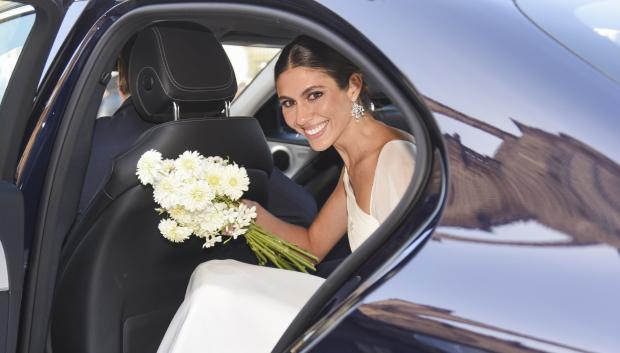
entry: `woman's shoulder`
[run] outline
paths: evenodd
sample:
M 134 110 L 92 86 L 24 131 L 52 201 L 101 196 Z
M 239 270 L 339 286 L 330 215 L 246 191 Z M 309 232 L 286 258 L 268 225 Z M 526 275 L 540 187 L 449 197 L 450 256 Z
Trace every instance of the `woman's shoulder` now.
M 416 146 L 412 135 L 408 135 L 403 138 L 395 138 L 388 141 L 383 145 L 379 153 L 377 167 L 384 166 L 382 164 L 400 161 L 406 164 L 415 163 Z
M 399 188 L 404 190 L 409 183 L 413 175 L 415 167 L 416 145 L 410 140 L 394 139 L 385 143 L 381 149 L 378 158 L 375 172 L 376 182 L 381 183 L 399 184 Z

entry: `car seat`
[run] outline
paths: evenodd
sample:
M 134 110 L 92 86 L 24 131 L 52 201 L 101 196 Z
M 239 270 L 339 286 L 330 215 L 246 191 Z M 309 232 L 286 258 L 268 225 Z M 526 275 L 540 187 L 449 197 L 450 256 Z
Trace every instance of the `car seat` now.
M 201 241 L 194 237 L 182 244 L 173 244 L 163 238 L 156 227 L 161 217 L 156 211 L 151 188 L 140 184 L 135 175 L 137 161 L 146 150 L 156 149 L 168 158 L 174 158 L 186 150 L 195 150 L 206 156 L 215 155 L 228 157 L 247 169 L 251 181 L 250 190 L 243 196 L 264 203 L 268 198 L 268 182 L 273 162 L 263 133 L 256 119 L 243 117 L 214 118 L 209 116 L 220 112 L 233 97 L 237 88 L 233 70 L 221 45 L 206 28 L 193 24 L 168 22 L 149 27 L 138 35 L 129 65 L 129 77 L 136 108 L 140 114 L 156 124 L 141 135 L 133 146 L 113 160 L 111 170 L 68 236 L 64 245 L 54 300 L 51 327 L 51 345 L 54 352 L 88 352 L 92 353 L 137 352 L 155 352 L 174 313 L 182 301 L 187 283 L 194 268 L 207 259 L 231 258 L 250 263 L 258 262 L 242 238 L 208 250 L 203 249 Z M 181 114 L 175 114 L 174 104 Z

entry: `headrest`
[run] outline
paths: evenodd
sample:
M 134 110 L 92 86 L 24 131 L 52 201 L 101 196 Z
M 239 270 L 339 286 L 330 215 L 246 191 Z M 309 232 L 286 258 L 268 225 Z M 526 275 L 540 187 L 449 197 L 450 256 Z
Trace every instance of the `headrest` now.
M 208 29 L 197 24 L 185 22 L 165 22 L 148 27 L 137 35 L 129 58 L 128 71 L 129 86 L 136 108 L 143 119 L 156 123 L 174 120 L 172 101 L 179 105 L 181 117 L 200 117 L 222 112 L 226 101 L 231 101 L 237 90 L 236 80 L 232 66 L 222 46 Z

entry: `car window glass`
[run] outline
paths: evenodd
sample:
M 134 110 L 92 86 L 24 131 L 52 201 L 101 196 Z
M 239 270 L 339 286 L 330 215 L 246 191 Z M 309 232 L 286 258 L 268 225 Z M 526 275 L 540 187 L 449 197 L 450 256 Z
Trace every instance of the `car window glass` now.
M 47 60 L 45 66 L 43 73 L 45 74 L 49 68 L 52 62 L 68 34 L 88 3 L 87 1 L 77 1 L 70 4 L 64 16 L 60 27 L 58 31 Z M 42 75 L 41 80 L 43 79 L 44 75 Z
M 280 48 L 274 47 L 268 47 L 233 45 L 224 45 L 224 48 L 232 64 L 235 74 L 238 86 L 237 95 L 239 95 L 243 90 L 267 64 L 272 59 L 279 53 Z
M 35 17 L 35 12 L 33 7 L 10 1 L 0 1 L 0 101 L 4 95 L 7 86 L 24 44 L 33 25 Z
M 118 80 L 118 71 L 111 71 L 111 78 L 108 83 L 104 92 L 102 99 L 102 101 L 97 114 L 97 118 L 105 116 L 112 116 L 114 113 L 120 106 L 122 102 L 121 93 L 120 95 Z

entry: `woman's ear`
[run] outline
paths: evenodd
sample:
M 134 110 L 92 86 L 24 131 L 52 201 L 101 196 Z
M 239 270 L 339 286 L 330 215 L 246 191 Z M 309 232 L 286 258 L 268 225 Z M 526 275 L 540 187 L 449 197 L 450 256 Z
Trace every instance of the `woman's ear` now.
M 362 75 L 359 73 L 353 73 L 349 78 L 347 93 L 348 96 L 351 101 L 357 101 L 358 98 L 360 93 L 363 82 Z

